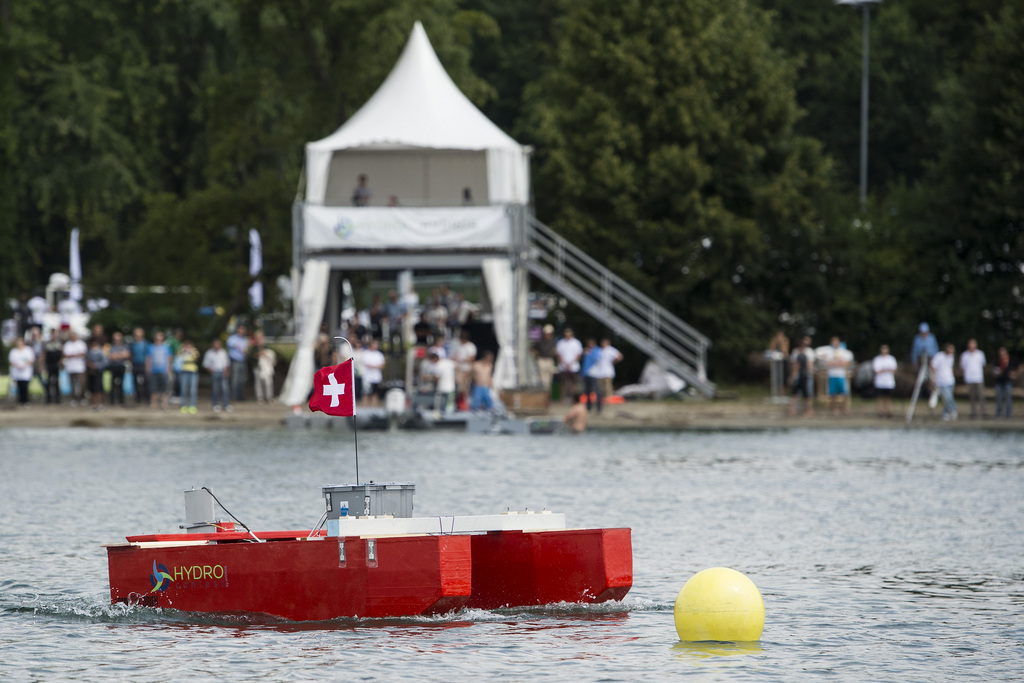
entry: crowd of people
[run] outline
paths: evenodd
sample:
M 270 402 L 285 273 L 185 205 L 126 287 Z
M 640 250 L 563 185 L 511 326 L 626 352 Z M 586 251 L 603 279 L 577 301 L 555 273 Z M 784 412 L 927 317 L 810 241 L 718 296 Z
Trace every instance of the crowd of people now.
M 929 406 L 935 407 L 942 402 L 941 420 L 958 420 L 959 413 L 954 394 L 958 377 L 967 389 L 971 418 L 987 418 L 985 393 L 986 377 L 994 387 L 997 417 L 1008 418 L 1012 415 L 1012 388 L 1020 370 L 1020 362 L 1004 347 L 999 347 L 991 364 L 975 339 L 969 339 L 965 350 L 957 357 L 954 344 L 946 343 L 940 346 L 927 323 L 921 323 L 911 346 L 907 366 L 916 380 L 916 392 L 929 397 Z M 837 337 L 832 337 L 829 346 L 814 349 L 811 336 L 803 336 L 792 350 L 784 333 L 779 331 L 769 345 L 769 357 L 789 359 L 790 414 L 814 415 L 814 396 L 826 394 L 834 414 L 849 413 L 851 389 L 850 382 L 855 370 L 854 356 Z M 869 387 L 877 399 L 877 416 L 885 418 L 892 418 L 892 397 L 897 385 L 896 378 L 900 365 L 887 344 L 883 344 L 866 369 L 870 376 Z
M 457 410 L 489 410 L 494 408 L 493 379 L 495 352 L 490 349 L 480 349 L 472 338 L 471 329 L 479 307 L 445 285 L 432 289 L 423 306 L 414 292 L 403 295 L 392 289 L 385 298 L 375 294 L 370 305 L 342 324 L 341 334 L 352 346 L 336 347 L 324 330 L 315 348 L 316 366 L 321 367 L 335 364 L 351 356 L 354 360 L 357 399 L 361 405 L 378 406 L 387 388 L 397 381 L 396 372 L 403 358 L 414 363 L 411 372 L 412 386 L 406 390 L 428 396 L 434 409 L 446 412 Z M 548 324 L 535 327 L 536 339 L 530 350 L 532 359 L 536 361 L 535 385 L 550 395 L 555 381 L 559 384 L 563 403 L 583 403 L 587 411 L 601 411 L 604 398 L 611 394 L 616 365 L 623 356 L 607 339 L 579 341 L 570 327 L 564 328 L 561 339 L 555 338 L 553 325 Z
M 351 346 L 336 347 L 325 332 L 320 335 L 314 355 L 318 367 L 332 365 L 351 357 L 354 365 L 356 397 L 361 405 L 378 406 L 387 388 L 398 383 L 397 371 L 404 359 L 413 363 L 411 375 L 414 384 L 406 390 L 430 395 L 435 408 L 448 413 L 457 409 L 488 410 L 495 406 L 491 388 L 495 354 L 489 349 L 480 354 L 468 327 L 478 313 L 478 306 L 468 301 L 463 294 L 452 291 L 446 284 L 433 289 L 425 304 L 421 306 L 418 295 L 414 291 L 402 296 L 395 290 L 389 291 L 386 303 L 380 295 L 374 295 L 371 304 L 342 325 L 341 333 Z
M 83 340 L 73 328 L 53 329 L 45 340 L 38 325 L 17 336 L 8 356 L 11 381 L 15 384 L 18 406 L 30 405 L 30 384 L 35 378 L 43 388 L 43 399 L 47 405 L 60 405 L 65 399 L 71 407 L 90 407 L 94 410 L 104 410 L 109 406 L 137 405 L 164 410 L 174 403 L 183 414 L 197 415 L 199 376 L 204 372 L 210 377 L 211 407 L 214 412 L 232 411 L 232 402 L 245 400 L 250 367 L 256 400 L 264 404 L 273 400 L 276 353 L 266 345 L 263 333 L 257 329 L 251 336 L 243 323 L 224 342 L 219 338 L 213 339 L 204 353 L 178 329 L 169 335 L 160 329 L 154 332 L 150 341 L 142 327 L 136 327 L 127 340 L 120 330 L 107 335 L 102 325 L 96 324 L 87 338 Z

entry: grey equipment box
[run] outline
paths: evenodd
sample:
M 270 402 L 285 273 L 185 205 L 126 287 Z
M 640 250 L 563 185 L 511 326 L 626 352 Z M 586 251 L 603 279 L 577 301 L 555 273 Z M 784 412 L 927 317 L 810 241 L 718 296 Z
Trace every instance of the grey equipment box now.
M 337 519 L 341 516 L 350 516 L 354 517 L 390 515 L 397 518 L 407 518 L 412 516 L 415 484 L 409 483 L 371 483 L 327 486 L 322 487 L 327 509 L 327 519 Z
M 197 490 L 193 489 L 184 491 L 186 511 L 186 527 L 188 533 L 215 533 L 218 529 L 215 523 L 221 521 L 215 517 L 214 499 L 211 493 L 203 489 Z

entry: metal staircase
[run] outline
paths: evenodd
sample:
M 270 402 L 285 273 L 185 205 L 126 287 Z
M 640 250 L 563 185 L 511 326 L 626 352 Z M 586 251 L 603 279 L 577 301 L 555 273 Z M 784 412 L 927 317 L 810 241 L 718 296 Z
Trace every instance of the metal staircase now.
M 713 397 L 717 388 L 706 377 L 706 353 L 711 344 L 709 339 L 603 266 L 533 217 L 528 211 L 522 210 L 518 222 L 518 263 L 589 314 L 606 324 L 614 332 L 645 353 L 663 369 L 677 375 L 706 396 Z

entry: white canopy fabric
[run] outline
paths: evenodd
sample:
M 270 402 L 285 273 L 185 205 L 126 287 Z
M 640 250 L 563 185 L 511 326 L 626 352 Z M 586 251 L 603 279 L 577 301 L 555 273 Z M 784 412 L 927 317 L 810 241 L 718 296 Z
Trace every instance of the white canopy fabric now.
M 481 151 L 486 153 L 488 200 L 490 204 L 511 203 L 528 203 L 529 197 L 528 151 L 500 129 L 472 104 L 453 82 L 438 59 L 420 22 L 416 22 L 409 39 L 395 67 L 374 95 L 340 128 L 329 137 L 306 144 L 306 204 L 322 205 L 325 201 L 332 158 L 335 152 L 346 150 L 374 150 L 387 151 L 415 149 Z
M 493 325 L 499 348 L 493 371 L 493 387 L 498 390 L 515 388 L 518 384 L 515 357 L 514 303 L 515 299 L 513 288 L 513 276 L 510 260 L 502 258 L 490 258 L 482 261 L 482 269 L 493 314 Z
M 305 268 L 296 302 L 298 317 L 296 328 L 299 336 L 296 350 L 279 400 L 287 406 L 297 406 L 305 404 L 313 384 L 313 376 L 316 370 L 314 348 L 319 333 L 326 301 L 331 266 L 324 260 L 310 260 L 305 263 Z

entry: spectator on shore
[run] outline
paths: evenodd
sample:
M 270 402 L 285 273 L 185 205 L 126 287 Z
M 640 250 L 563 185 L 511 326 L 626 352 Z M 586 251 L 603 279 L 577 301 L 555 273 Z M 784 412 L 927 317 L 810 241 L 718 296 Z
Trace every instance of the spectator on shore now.
M 317 369 L 330 366 L 336 364 L 334 356 L 335 349 L 331 342 L 330 338 L 325 332 L 318 335 L 317 341 L 314 347 L 314 361 Z
M 599 353 L 596 364 L 592 371 L 598 380 L 598 390 L 602 401 L 614 393 L 613 382 L 615 375 L 615 367 L 623 358 L 621 352 L 610 344 L 610 340 L 605 337 L 600 340 L 599 347 Z M 598 407 L 600 412 L 600 401 Z
M 960 365 L 963 375 L 963 381 L 967 385 L 970 404 L 970 418 L 975 419 L 976 417 L 985 418 L 984 385 L 984 371 L 986 363 L 985 353 L 978 349 L 976 340 L 972 338 L 967 342 L 967 349 L 960 355 Z
M 111 375 L 111 381 L 109 402 L 111 406 L 116 405 L 124 405 L 124 378 L 131 364 L 131 350 L 124 342 L 123 334 L 118 330 L 112 333 L 112 339 L 108 354 L 108 365 Z
M 136 404 L 150 404 L 150 394 L 146 366 L 149 344 L 145 337 L 145 331 L 140 327 L 136 327 L 133 332 L 133 338 L 129 346 L 131 351 L 131 362 Z
M 473 391 L 470 406 L 470 410 L 491 410 L 494 406 L 491 394 L 494 354 L 490 351 L 486 351 L 483 357 L 473 363 Z
M 597 412 L 601 413 L 602 401 L 598 375 L 593 372 L 599 362 L 601 355 L 601 350 L 593 338 L 588 338 L 584 344 L 584 348 L 581 359 L 581 375 L 583 383 L 586 411 L 591 411 L 595 406 Z
M 247 335 L 247 329 L 245 325 L 238 325 L 234 334 L 227 338 L 227 351 L 231 362 L 230 379 L 232 401 L 236 402 L 243 401 L 247 374 L 247 357 L 250 341 Z
M 60 373 L 63 356 L 63 342 L 57 330 L 53 329 L 50 333 L 50 338 L 45 347 L 45 364 L 47 375 L 45 386 L 46 404 L 60 404 L 61 400 L 60 379 Z
M 911 351 L 911 361 L 914 372 L 917 373 L 920 366 L 929 367 L 929 361 L 939 352 L 938 344 L 934 335 L 930 331 L 928 323 L 922 322 L 919 326 L 919 332 L 914 338 Z
M 472 366 L 476 359 L 478 350 L 476 346 L 472 341 L 468 330 L 462 330 L 460 334 L 460 342 L 458 348 L 453 351 L 453 359 L 456 364 L 456 379 L 457 391 L 463 398 L 468 404 L 472 375 Z
M 400 357 L 404 351 L 404 335 L 403 326 L 407 311 L 406 303 L 399 297 L 397 291 L 391 290 L 388 295 L 388 302 L 385 307 L 386 319 L 388 330 L 389 349 L 392 357 Z
M 430 365 L 430 372 L 434 387 L 434 409 L 447 413 L 453 409 L 456 386 L 455 377 L 455 363 L 451 359 L 439 357 L 435 351 L 431 350 L 427 356 L 427 361 Z
M 943 402 L 942 420 L 946 421 L 957 420 L 958 412 L 953 393 L 955 384 L 955 379 L 953 370 L 955 359 L 955 350 L 953 344 L 946 344 L 943 350 L 938 352 L 932 357 L 930 366 L 933 373 L 936 387 Z
M 181 358 L 180 360 L 178 354 L 183 342 L 183 331 L 179 328 L 174 328 L 166 338 L 166 342 L 169 348 L 172 361 L 171 368 L 168 377 L 169 385 L 169 402 L 173 404 L 180 404 L 182 395 L 179 375 L 181 371 Z
M 181 400 L 181 413 L 186 414 L 197 414 L 198 374 L 200 354 L 190 339 L 185 339 L 180 346 L 176 358 L 178 362 Z
M 556 343 L 554 336 L 554 327 L 548 323 L 542 329 L 542 336 L 535 344 L 536 361 L 541 385 L 550 397 L 551 386 L 555 371 Z
M 227 412 L 232 412 L 229 396 L 229 386 L 228 382 L 230 370 L 230 359 L 220 340 L 215 338 L 203 358 L 203 367 L 211 374 L 211 399 L 214 412 L 220 412 L 222 408 Z
M 896 359 L 890 353 L 889 346 L 884 344 L 880 346 L 879 353 L 872 361 L 873 379 L 875 389 L 877 396 L 877 417 L 892 418 L 892 397 L 895 387 L 895 375 L 898 365 Z
M 45 345 L 43 340 L 40 326 L 33 324 L 26 345 L 31 348 L 35 356 L 33 368 L 33 379 L 38 378 L 41 387 L 45 387 L 45 381 L 43 373 L 45 369 Z
M 104 397 L 103 377 L 107 364 L 107 358 L 102 345 L 102 334 L 94 334 L 89 343 L 88 349 L 85 357 L 88 389 L 90 396 L 92 410 L 105 410 Z
M 369 321 L 369 332 L 370 338 L 375 339 L 379 342 L 383 340 L 383 324 L 385 313 L 385 309 L 379 294 L 375 294 L 367 314 Z M 368 343 L 369 339 L 363 341 Z
M 84 381 L 86 369 L 85 357 L 88 349 L 84 341 L 80 339 L 75 331 L 71 329 L 68 340 L 63 344 L 63 358 L 64 368 L 67 373 L 71 389 L 70 406 L 75 407 L 84 401 Z
M 14 347 L 10 350 L 8 356 L 10 376 L 10 380 L 15 383 L 17 389 L 18 405 L 23 408 L 29 404 L 29 387 L 34 371 L 36 356 L 31 347 L 27 345 L 23 336 L 19 334 L 16 338 Z
M 796 397 L 802 396 L 805 404 L 804 414 L 809 417 L 813 415 L 814 381 L 814 368 L 816 359 L 814 351 L 811 346 L 812 340 L 810 336 L 806 335 L 801 338 L 800 343 L 791 355 L 791 380 L 793 399 L 790 405 L 790 414 L 795 415 L 798 409 L 800 399 Z
M 838 416 L 841 408 L 845 415 L 850 413 L 850 398 L 848 376 L 849 369 L 853 362 L 854 358 L 852 353 L 848 351 L 837 336 L 832 336 L 827 352 L 827 356 L 823 359 L 826 363 L 828 376 L 828 394 L 833 415 Z
M 1013 399 L 1012 395 L 1013 385 L 1019 371 L 1020 363 L 1015 357 L 1011 357 L 1006 346 L 999 348 L 993 372 L 995 376 L 996 410 L 996 417 L 1010 418 L 1012 413 L 1012 405 Z
M 169 378 L 173 359 L 169 345 L 165 341 L 165 336 L 163 332 L 159 331 L 154 334 L 154 342 L 149 346 L 145 362 L 145 366 L 150 394 L 150 408 L 166 409 L 168 402 Z
M 105 347 L 107 346 L 108 341 L 104 326 L 99 323 L 95 323 L 92 328 L 92 333 L 88 340 L 88 346 L 91 346 L 92 342 L 95 341 L 106 351 Z
M 445 359 L 449 357 L 444 331 L 440 331 L 435 334 L 432 345 L 428 349 L 428 353 L 435 353 L 439 359 Z
M 439 290 L 435 289 L 431 298 L 430 304 L 424 314 L 425 321 L 430 326 L 430 332 L 435 338 L 439 336 L 443 337 L 447 329 L 448 314 L 448 310 L 443 304 Z
M 253 343 L 254 347 L 254 379 L 256 399 L 259 403 L 271 403 L 274 399 L 274 381 L 277 362 L 277 354 L 271 349 L 265 345 L 263 331 L 256 331 L 254 335 Z
M 563 338 L 556 343 L 556 353 L 558 357 L 558 366 L 563 402 L 569 401 L 577 390 L 577 378 L 581 369 L 580 362 L 583 352 L 583 347 L 581 343 L 574 335 L 572 328 L 566 327 L 563 332 Z
M 384 354 L 380 351 L 378 340 L 372 339 L 368 348 L 362 352 L 363 376 L 363 390 L 366 404 L 370 406 L 378 406 L 379 388 L 383 381 L 383 372 L 386 362 Z

